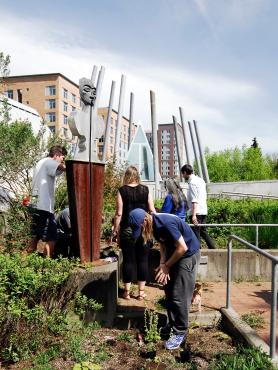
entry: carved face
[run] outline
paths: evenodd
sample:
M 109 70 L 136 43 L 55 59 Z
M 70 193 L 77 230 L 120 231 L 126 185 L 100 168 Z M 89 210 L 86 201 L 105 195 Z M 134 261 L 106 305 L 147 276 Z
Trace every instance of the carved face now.
M 91 80 L 84 78 L 83 78 L 79 81 L 80 85 L 79 87 L 80 95 L 81 99 L 85 105 L 94 105 L 94 104 L 96 97 L 96 89 L 93 84 Z

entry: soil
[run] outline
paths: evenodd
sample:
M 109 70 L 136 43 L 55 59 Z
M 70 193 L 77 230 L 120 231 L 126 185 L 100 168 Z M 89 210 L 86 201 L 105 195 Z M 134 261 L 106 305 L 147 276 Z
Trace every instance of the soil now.
M 191 369 L 206 370 L 214 357 L 220 353 L 235 353 L 235 348 L 231 338 L 217 328 L 205 328 L 197 327 L 190 329 L 187 340 L 186 345 L 182 348 L 170 351 L 166 350 L 163 345 L 163 341 L 158 342 L 155 346 L 156 353 L 154 359 L 149 359 L 146 345 L 142 341 L 138 340 L 139 331 L 135 329 L 124 330 L 102 328 L 94 331 L 92 337 L 86 341 L 84 349 L 92 354 L 94 360 L 90 364 L 99 364 L 101 370 L 150 370 Z M 64 358 L 58 358 L 49 363 L 47 367 L 34 367 L 30 361 L 26 361 L 6 367 L 2 369 L 23 370 L 31 369 L 72 370 L 75 362 Z M 86 367 L 82 369 L 91 369 Z

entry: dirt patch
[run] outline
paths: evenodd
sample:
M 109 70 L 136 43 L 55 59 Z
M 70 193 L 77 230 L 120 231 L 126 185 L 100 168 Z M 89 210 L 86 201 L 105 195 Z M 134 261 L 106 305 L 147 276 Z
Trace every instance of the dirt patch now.
M 135 329 L 126 330 L 110 329 L 100 329 L 92 331 L 92 336 L 85 341 L 82 350 L 91 355 L 89 364 L 98 364 L 102 370 L 145 370 L 196 369 L 204 370 L 208 369 L 209 365 L 217 353 L 234 353 L 235 349 L 231 338 L 217 328 L 204 328 L 198 327 L 190 329 L 186 343 L 184 347 L 177 350 L 169 351 L 165 349 L 162 341 L 156 344 L 154 358 L 150 359 L 148 349 L 145 344 L 138 341 L 138 335 L 139 331 Z M 3 367 L 3 369 L 24 370 L 30 369 L 51 370 L 71 370 L 76 362 L 69 358 L 68 354 L 53 360 L 44 366 L 37 367 L 29 361 L 25 361 L 8 367 Z

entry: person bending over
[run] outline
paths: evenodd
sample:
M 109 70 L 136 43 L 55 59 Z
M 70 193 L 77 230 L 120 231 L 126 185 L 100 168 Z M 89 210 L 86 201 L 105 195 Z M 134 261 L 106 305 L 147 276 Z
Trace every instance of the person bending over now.
M 164 286 L 168 319 L 168 324 L 160 330 L 161 336 L 167 338 L 172 332 L 172 336 L 165 342 L 165 347 L 170 350 L 178 348 L 185 341 L 188 330 L 188 316 L 196 280 L 196 275 L 200 257 L 200 243 L 193 231 L 185 222 L 178 217 L 174 215 L 160 213 L 149 215 L 144 209 L 138 208 L 130 212 L 129 219 L 129 225 L 132 230 L 132 238 L 143 238 L 144 244 L 153 237 L 160 243 L 160 252 L 161 250 L 160 264 L 156 271 L 156 281 Z

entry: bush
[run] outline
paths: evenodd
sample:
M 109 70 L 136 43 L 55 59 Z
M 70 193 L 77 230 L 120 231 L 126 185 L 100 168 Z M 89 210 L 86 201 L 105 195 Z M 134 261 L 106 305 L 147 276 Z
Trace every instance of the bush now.
M 1 314 L 0 319 L 0 359 L 7 361 L 16 361 L 27 358 L 33 353 L 37 351 L 41 346 L 51 342 L 53 337 L 59 335 L 67 330 L 66 310 L 67 304 L 74 298 L 75 291 L 65 293 L 64 286 L 77 262 L 66 259 L 44 259 L 34 254 L 24 256 L 18 253 L 0 254 L 0 310 Z
M 278 202 L 275 200 L 258 200 L 254 199 L 232 200 L 228 198 L 218 199 L 210 198 L 208 201 L 208 223 L 243 223 L 250 224 L 254 223 L 267 224 L 278 224 Z M 217 245 L 222 244 L 226 245 L 228 236 L 233 233 L 253 244 L 255 244 L 255 240 L 256 236 L 254 227 L 247 228 L 237 227 L 214 227 L 209 229 L 209 232 L 212 237 L 216 239 Z M 259 229 L 259 247 L 264 248 L 278 248 L 278 228 L 263 227 Z

